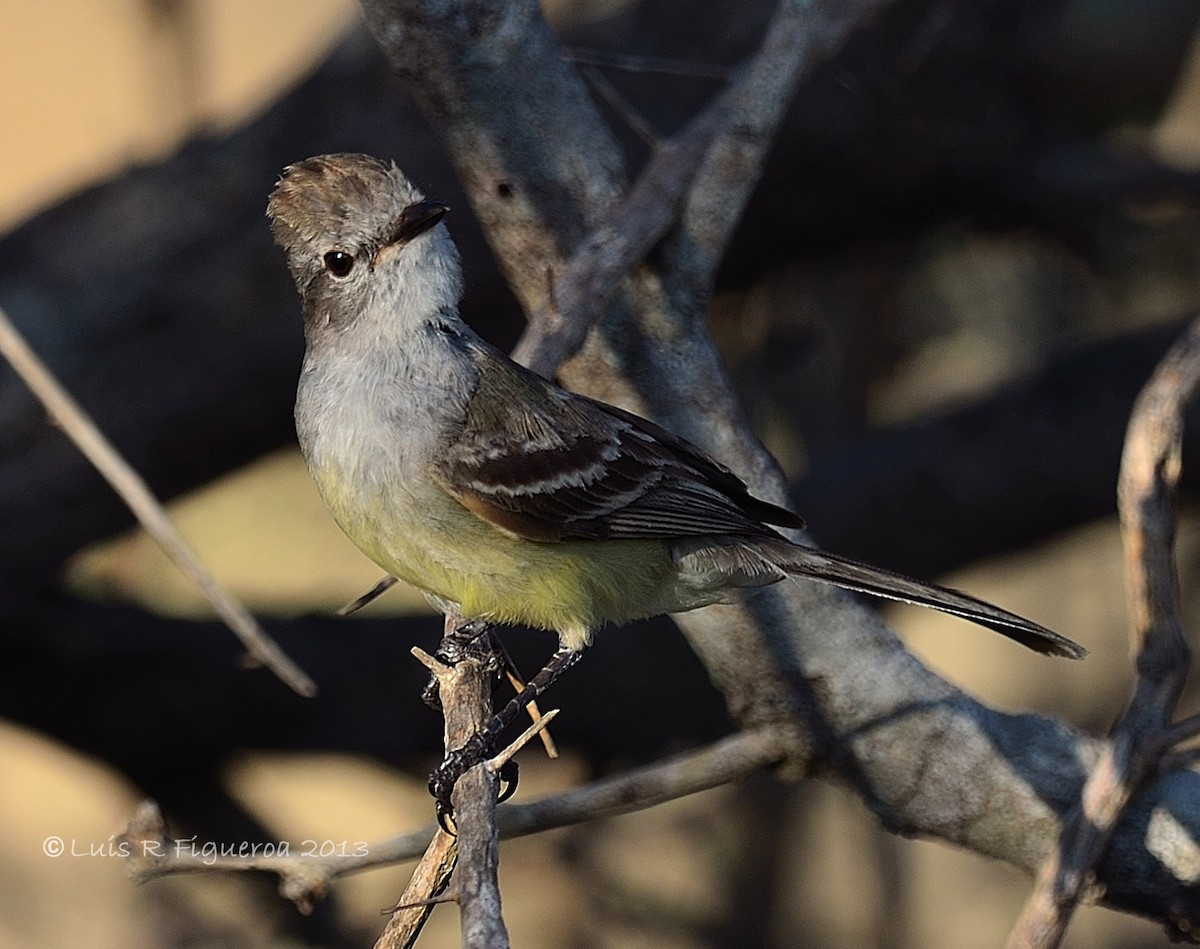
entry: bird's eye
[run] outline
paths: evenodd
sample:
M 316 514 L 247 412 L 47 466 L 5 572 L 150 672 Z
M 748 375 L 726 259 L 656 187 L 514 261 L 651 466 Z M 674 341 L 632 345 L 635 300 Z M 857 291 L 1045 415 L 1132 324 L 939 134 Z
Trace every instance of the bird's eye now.
M 355 262 L 354 256 L 344 251 L 335 250 L 326 253 L 323 258 L 325 268 L 336 278 L 345 278 L 351 271 Z

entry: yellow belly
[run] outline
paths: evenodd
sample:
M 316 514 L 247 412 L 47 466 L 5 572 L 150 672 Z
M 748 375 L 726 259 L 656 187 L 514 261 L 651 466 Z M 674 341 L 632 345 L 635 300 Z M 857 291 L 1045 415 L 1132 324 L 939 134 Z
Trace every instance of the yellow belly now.
M 315 479 L 338 524 L 365 554 L 394 576 L 433 596 L 457 604 L 464 616 L 557 631 L 563 645 L 581 649 L 599 626 L 679 609 L 672 600 L 675 565 L 664 542 L 656 540 L 578 541 L 547 543 L 526 540 L 489 524 L 444 494 L 398 502 L 395 492 L 366 503 L 360 494 L 352 504 L 327 478 Z

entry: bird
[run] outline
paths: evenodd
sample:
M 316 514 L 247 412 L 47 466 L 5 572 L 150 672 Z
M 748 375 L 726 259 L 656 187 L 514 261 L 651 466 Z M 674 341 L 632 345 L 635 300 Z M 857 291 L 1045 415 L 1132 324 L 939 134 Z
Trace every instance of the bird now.
M 791 541 L 780 531 L 804 526 L 796 513 L 755 496 L 732 470 L 694 445 L 646 418 L 560 387 L 518 364 L 471 329 L 459 315 L 463 265 L 445 222 L 448 206 L 427 199 L 396 165 L 361 153 L 319 155 L 287 166 L 268 199 L 267 218 L 302 300 L 305 349 L 294 406 L 297 437 L 312 478 L 332 517 L 353 542 L 384 571 L 422 591 L 439 610 L 466 618 L 551 631 L 558 636 L 557 671 L 574 663 L 602 626 L 707 606 L 785 579 L 810 580 L 933 608 L 990 628 L 1040 653 L 1082 659 L 1085 649 L 1056 632 L 973 596 Z M 548 684 L 558 672 L 531 681 Z

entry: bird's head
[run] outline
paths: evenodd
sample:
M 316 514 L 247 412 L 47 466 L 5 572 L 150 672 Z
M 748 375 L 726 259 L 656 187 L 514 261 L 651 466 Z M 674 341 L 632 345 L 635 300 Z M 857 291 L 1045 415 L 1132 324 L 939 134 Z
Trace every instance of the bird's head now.
M 368 320 L 415 320 L 456 305 L 461 294 L 461 269 L 457 251 L 442 221 L 449 208 L 427 199 L 396 166 L 366 155 L 346 153 L 318 156 L 288 166 L 268 200 L 267 212 L 276 242 L 284 249 L 291 274 L 304 301 L 307 327 L 315 324 L 344 330 Z

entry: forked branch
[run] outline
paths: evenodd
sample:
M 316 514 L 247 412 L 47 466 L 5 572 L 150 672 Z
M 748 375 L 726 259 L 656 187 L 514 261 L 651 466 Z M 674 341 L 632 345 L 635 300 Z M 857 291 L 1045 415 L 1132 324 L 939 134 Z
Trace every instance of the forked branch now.
M 1135 793 L 1175 740 L 1190 737 L 1192 728 L 1173 728 L 1171 721 L 1188 672 L 1190 650 L 1181 625 L 1179 584 L 1174 562 L 1174 493 L 1182 468 L 1183 414 L 1200 381 L 1200 323 L 1198 319 L 1164 358 L 1136 402 L 1128 429 L 1117 491 L 1125 550 L 1131 633 L 1136 675 L 1130 702 L 1113 727 L 1109 740 L 1083 787 L 1080 804 L 1065 822 L 1057 847 L 1042 866 L 1034 890 L 1010 938 L 1009 949 L 1048 949 L 1058 945 L 1117 823 Z

